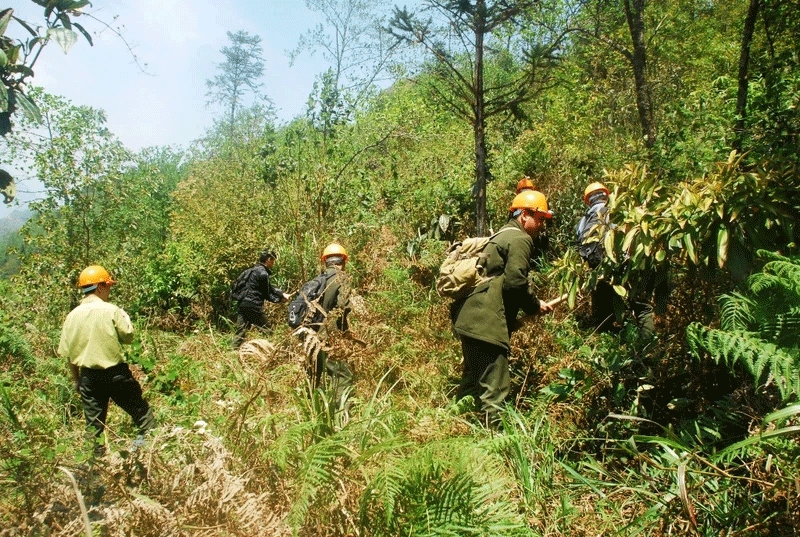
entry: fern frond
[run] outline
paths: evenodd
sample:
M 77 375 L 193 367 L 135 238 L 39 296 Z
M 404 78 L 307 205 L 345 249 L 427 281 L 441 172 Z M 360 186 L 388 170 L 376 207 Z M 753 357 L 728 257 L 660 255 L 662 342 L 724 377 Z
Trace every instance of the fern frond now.
M 724 362 L 729 368 L 733 368 L 738 364 L 746 368 L 753 376 L 758 385 L 764 380 L 777 386 L 785 401 L 793 394 L 800 395 L 800 353 L 785 350 L 755 337 L 752 333 L 740 331 L 726 331 L 707 328 L 695 323 L 687 328 L 687 340 L 692 351 L 699 356 L 699 351 L 707 351 L 717 363 Z
M 786 347 L 797 347 L 800 343 L 798 336 L 800 333 L 800 307 L 795 307 L 784 313 L 779 313 L 772 318 L 764 321 L 760 324 L 759 329 L 762 338 L 768 341 L 772 341 L 781 346 Z
M 288 519 L 289 524 L 297 531 L 302 525 L 311 506 L 315 501 L 320 488 L 337 480 L 341 466 L 338 462 L 349 454 L 347 443 L 347 439 L 335 436 L 326 438 L 308 447 L 304 455 L 304 463 L 297 477 L 300 491 L 292 506 Z
M 784 260 L 778 260 L 769 262 L 763 267 L 763 272 L 770 274 L 786 282 L 792 290 L 794 294 L 800 296 L 800 262 L 787 258 Z
M 288 465 L 288 461 L 298 453 L 302 451 L 308 440 L 312 436 L 314 429 L 314 423 L 307 421 L 303 421 L 290 427 L 277 438 L 270 453 L 273 460 L 280 470 L 285 470 Z
M 755 323 L 753 312 L 757 305 L 755 301 L 738 292 L 724 295 L 719 297 L 718 301 L 720 305 L 720 322 L 722 330 L 746 330 Z

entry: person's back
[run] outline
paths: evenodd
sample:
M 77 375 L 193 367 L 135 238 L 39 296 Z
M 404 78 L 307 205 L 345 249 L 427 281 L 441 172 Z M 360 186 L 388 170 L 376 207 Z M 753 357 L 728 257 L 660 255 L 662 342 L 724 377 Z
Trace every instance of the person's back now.
M 134 329 L 127 314 L 120 308 L 108 302 L 111 286 L 116 283 L 105 269 L 97 264 L 82 270 L 78 284 L 85 295 L 81 303 L 68 314 L 63 325 L 58 350 L 59 355 L 67 359 L 74 386 L 81 397 L 87 429 L 94 444 L 95 454 L 103 454 L 105 450 L 102 440 L 110 400 L 114 400 L 133 420 L 141 435 L 136 442 L 143 443 L 143 435 L 154 426 L 154 418 L 148 403 L 143 399 L 141 386 L 133 377 L 122 351 L 121 344 L 130 343 L 134 336 Z
M 493 414 L 501 407 L 510 389 L 510 376 L 508 362 L 510 351 L 510 336 L 516 325 L 516 319 L 520 309 L 529 314 L 551 312 L 553 307 L 542 303 L 529 292 L 528 281 L 534 239 L 545 226 L 545 221 L 553 217 L 543 193 L 533 190 L 524 190 L 515 197 L 509 210 L 509 221 L 490 241 L 485 250 L 485 274 L 491 278 L 480 285 L 464 299 L 453 303 L 451 310 L 454 331 L 462 342 L 463 368 L 456 398 L 472 397 L 477 408 Z
M 67 315 L 62 330 L 60 350 L 65 356 L 70 356 L 73 363 L 79 367 L 87 367 L 95 369 L 111 367 L 123 361 L 122 343 L 131 343 L 134 337 L 133 328 L 127 315 L 123 310 L 110 302 L 106 302 L 91 293 L 83 299 L 80 304 Z
M 348 315 L 350 311 L 350 298 L 352 287 L 349 275 L 344 270 L 349 257 L 345 249 L 337 243 L 332 243 L 323 250 L 321 258 L 326 267 L 324 273 L 326 277 L 325 288 L 318 300 L 320 308 L 324 311 L 324 319 L 307 327 L 316 330 L 320 343 L 326 342 L 333 326 L 345 333 L 348 329 Z M 327 350 L 319 349 L 315 357 L 309 356 L 308 370 L 314 390 L 323 384 L 325 377 L 338 406 L 341 402 L 347 389 L 352 385 L 353 373 L 346 362 L 329 358 Z

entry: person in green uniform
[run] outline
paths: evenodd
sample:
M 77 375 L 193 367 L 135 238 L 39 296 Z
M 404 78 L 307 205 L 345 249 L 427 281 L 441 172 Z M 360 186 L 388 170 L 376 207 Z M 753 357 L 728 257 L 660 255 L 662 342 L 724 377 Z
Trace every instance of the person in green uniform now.
M 319 305 L 323 311 L 311 316 L 308 326 L 317 331 L 321 343 L 327 341 L 330 331 L 336 329 L 346 334 L 349 330 L 348 317 L 351 310 L 350 297 L 352 290 L 351 278 L 344 270 L 349 257 L 345 249 L 337 243 L 330 243 L 323 251 L 321 259 L 326 267 L 320 277 L 325 279 L 325 286 L 319 299 Z M 346 362 L 330 358 L 325 350 L 320 350 L 311 371 L 312 385 L 315 389 L 321 385 L 325 376 L 327 376 L 327 382 L 335 395 L 337 402 L 340 402 L 345 390 L 352 385 L 353 372 Z
M 463 372 L 456 396 L 458 400 L 472 395 L 477 409 L 485 411 L 488 418 L 501 408 L 510 388 L 508 357 L 510 353 L 510 337 L 516 327 L 519 310 L 531 314 L 552 312 L 553 307 L 541 302 L 530 293 L 528 282 L 534 239 L 553 215 L 543 194 L 534 190 L 524 190 L 515 197 L 511 205 L 508 221 L 485 247 L 485 274 L 491 278 L 477 287 L 464 299 L 453 303 L 451 313 L 454 331 L 460 337 L 463 354 Z
M 106 451 L 102 441 L 110 399 L 130 415 L 139 430 L 140 436 L 137 440 L 141 445 L 145 433 L 154 426 L 154 417 L 149 405 L 143 398 L 141 386 L 133 377 L 124 357 L 121 345 L 131 343 L 134 336 L 134 330 L 129 317 L 125 311 L 108 301 L 111 287 L 116 283 L 104 267 L 97 265 L 92 265 L 83 270 L 79 277 L 79 285 L 84 295 L 82 302 L 68 314 L 63 325 L 57 354 L 67 359 L 75 389 L 81 397 L 88 432 L 95 445 L 95 454 L 100 455 Z

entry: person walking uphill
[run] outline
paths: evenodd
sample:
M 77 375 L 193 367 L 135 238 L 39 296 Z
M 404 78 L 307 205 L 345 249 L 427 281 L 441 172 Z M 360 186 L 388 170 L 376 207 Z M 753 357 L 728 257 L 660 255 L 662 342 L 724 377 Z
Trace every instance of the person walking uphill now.
M 276 259 L 276 253 L 266 248 L 259 256 L 259 260 L 257 264 L 243 272 L 236 280 L 231 295 L 233 299 L 237 301 L 237 318 L 236 331 L 232 344 L 234 349 L 238 349 L 243 342 L 249 329 L 254 326 L 265 329 L 269 327 L 269 323 L 263 309 L 265 301 L 276 303 L 286 302 L 291 296 L 271 285 L 270 278 L 272 268 Z
M 463 356 L 463 371 L 457 394 L 459 400 L 469 395 L 473 396 L 476 408 L 492 415 L 501 407 L 510 389 L 508 358 L 510 351 L 510 337 L 515 328 L 519 311 L 530 314 L 551 312 L 554 308 L 541 302 L 529 292 L 528 280 L 534 239 L 552 216 L 543 193 L 533 190 L 526 190 L 517 195 L 511 204 L 508 222 L 493 237 L 484 249 L 485 260 L 483 267 L 489 280 L 479 285 L 464 299 L 453 303 L 451 310 L 454 331 L 461 340 Z
M 132 418 L 140 433 L 139 444 L 145 432 L 154 426 L 154 418 L 148 403 L 143 399 L 141 386 L 133 377 L 123 355 L 121 345 L 130 343 L 134 336 L 134 329 L 126 312 L 108 301 L 111 287 L 116 283 L 105 269 L 97 264 L 88 267 L 81 272 L 78 285 L 85 296 L 79 305 L 68 314 L 63 325 L 58 350 L 60 356 L 67 359 L 75 389 L 81 397 L 87 429 L 95 443 L 95 454 L 100 455 L 106 451 L 100 440 L 105 427 L 109 401 L 113 399 Z
M 350 299 L 352 288 L 350 277 L 345 271 L 346 264 L 349 258 L 345 249 L 337 243 L 330 243 L 322 252 L 321 259 L 325 266 L 324 272 L 303 286 L 295 301 L 307 301 L 308 310 L 304 314 L 302 325 L 317 332 L 319 340 L 323 345 L 327 340 L 330 332 L 334 327 L 343 333 L 347 333 L 349 329 L 348 316 L 351 310 Z M 322 385 L 324 377 L 328 376 L 328 382 L 336 398 L 337 403 L 340 403 L 345 390 L 352 385 L 353 373 L 347 363 L 329 358 L 325 350 L 320 349 L 315 360 L 309 360 L 308 371 L 312 381 L 312 388 L 315 389 Z

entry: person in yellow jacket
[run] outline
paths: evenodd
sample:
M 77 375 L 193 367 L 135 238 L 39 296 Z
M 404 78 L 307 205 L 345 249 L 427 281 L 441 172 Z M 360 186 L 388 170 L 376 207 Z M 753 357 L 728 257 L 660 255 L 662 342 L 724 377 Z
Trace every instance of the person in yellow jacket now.
M 149 405 L 143 398 L 141 386 L 133 377 L 122 351 L 122 344 L 132 343 L 134 330 L 129 317 L 125 311 L 108 301 L 111 287 L 116 283 L 104 267 L 92 264 L 81 272 L 78 284 L 84 295 L 82 302 L 68 314 L 63 326 L 57 354 L 67 359 L 75 389 L 80 394 L 89 435 L 95 442 L 95 455 L 106 452 L 101 440 L 107 416 L 109 401 L 112 400 L 131 416 L 140 433 L 135 445 L 142 445 L 145 432 L 154 426 L 154 418 Z

